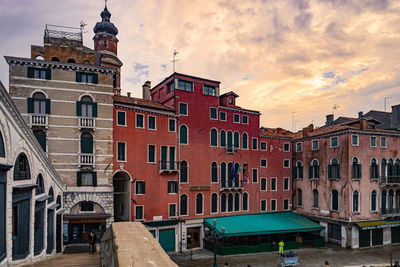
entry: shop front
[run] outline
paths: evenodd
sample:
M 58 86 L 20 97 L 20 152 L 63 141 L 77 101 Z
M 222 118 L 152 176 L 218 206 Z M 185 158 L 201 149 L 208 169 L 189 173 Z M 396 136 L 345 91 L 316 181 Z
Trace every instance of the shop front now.
M 358 222 L 357 225 L 359 228 L 359 248 L 375 246 L 380 246 L 386 244 L 395 243 L 399 243 L 400 239 L 397 234 L 400 234 L 400 220 L 377 220 L 379 221 L 374 221 Z
M 95 234 L 98 242 L 101 238 L 103 234 L 106 229 L 106 219 L 111 216 L 108 214 L 102 214 L 80 215 L 72 215 L 66 214 L 63 221 L 68 220 L 68 224 L 64 224 L 64 243 L 70 244 L 75 243 L 87 243 L 89 239 L 89 235 L 92 231 Z

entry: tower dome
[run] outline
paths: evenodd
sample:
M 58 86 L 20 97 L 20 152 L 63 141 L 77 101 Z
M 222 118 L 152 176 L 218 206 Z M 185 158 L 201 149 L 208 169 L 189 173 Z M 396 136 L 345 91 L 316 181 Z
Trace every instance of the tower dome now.
M 113 23 L 110 22 L 111 13 L 108 10 L 106 5 L 104 9 L 101 13 L 102 22 L 97 22 L 93 30 L 95 34 L 102 33 L 106 33 L 115 36 L 118 34 L 118 30 Z

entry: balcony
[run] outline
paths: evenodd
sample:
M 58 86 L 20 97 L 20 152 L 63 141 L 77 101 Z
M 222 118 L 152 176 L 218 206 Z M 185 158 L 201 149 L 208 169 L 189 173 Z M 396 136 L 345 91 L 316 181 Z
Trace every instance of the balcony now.
M 91 117 L 79 117 L 79 128 L 82 129 L 95 129 L 95 118 Z
M 244 182 L 243 181 L 239 181 L 239 179 L 235 179 L 233 180 L 229 179 L 228 181 L 221 181 L 220 187 L 220 191 L 229 190 L 239 190 L 243 189 Z
M 397 176 L 381 176 L 381 177 L 380 181 L 382 185 L 395 185 L 395 184 L 399 185 L 400 183 L 400 176 L 396 175 Z
M 160 161 L 159 164 L 160 168 L 159 171 L 160 175 L 162 173 L 167 173 L 178 172 L 178 162 L 174 161 Z
M 79 157 L 79 163 L 80 167 L 85 166 L 93 166 L 94 168 L 95 162 L 95 158 L 94 154 L 92 154 L 80 153 L 78 157 Z
M 400 216 L 400 208 L 388 208 L 386 209 L 381 209 L 381 213 L 382 217 L 396 217 Z
M 31 126 L 35 126 L 48 127 L 48 115 L 46 114 L 30 114 L 30 124 Z

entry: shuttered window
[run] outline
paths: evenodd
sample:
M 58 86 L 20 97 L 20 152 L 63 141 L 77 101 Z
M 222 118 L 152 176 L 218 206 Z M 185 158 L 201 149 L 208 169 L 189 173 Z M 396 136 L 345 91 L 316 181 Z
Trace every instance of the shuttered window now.
M 187 183 L 188 181 L 188 165 L 186 161 L 182 161 L 180 167 L 180 182 L 183 183 Z
M 80 72 L 76 72 L 76 82 L 88 83 L 97 84 L 98 84 L 98 74 L 96 73 L 90 73 Z
M 216 129 L 211 129 L 210 136 L 210 145 L 215 147 L 219 144 L 217 144 L 218 134 Z
M 126 156 L 125 145 L 127 144 L 120 142 L 118 142 L 117 145 L 117 160 L 120 161 L 126 161 Z
M 218 167 L 216 162 L 212 162 L 211 167 L 211 180 L 213 183 L 217 183 L 218 181 Z
M 187 195 L 182 195 L 180 201 L 180 215 L 187 215 Z
M 154 163 L 156 161 L 155 158 L 155 145 L 149 145 L 148 148 L 148 162 L 150 163 Z
M 83 133 L 81 137 L 81 153 L 89 154 L 93 154 L 93 137 L 92 135 L 88 133 Z
M 38 68 L 28 67 L 27 70 L 27 76 L 28 78 L 43 79 L 51 80 L 51 70 L 47 68 Z
M 188 144 L 188 139 L 187 132 L 188 130 L 187 126 L 183 125 L 181 126 L 180 127 L 180 134 L 179 136 L 180 144 Z
M 217 213 L 218 211 L 218 196 L 215 192 L 214 194 L 213 192 L 212 197 L 211 212 L 213 213 Z

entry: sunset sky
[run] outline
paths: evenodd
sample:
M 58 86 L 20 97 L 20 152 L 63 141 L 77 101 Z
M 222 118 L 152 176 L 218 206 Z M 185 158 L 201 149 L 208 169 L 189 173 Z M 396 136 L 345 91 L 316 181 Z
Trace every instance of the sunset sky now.
M 172 73 L 172 55 L 175 48 L 179 53 L 176 68 L 178 72 L 220 81 L 222 93 L 233 90 L 240 96 L 237 102 L 241 107 L 261 111 L 261 126 L 272 127 L 281 127 L 292 130 L 292 112 L 296 111 L 295 118 L 298 130 L 312 122 L 319 127 L 325 122 L 325 115 L 332 113 L 334 104 L 340 106 L 334 116 L 357 116 L 358 111 L 384 110 L 384 97 L 391 97 L 387 103 L 389 112 L 391 105 L 400 104 L 400 1 L 370 0 L 281 0 L 217 0 L 213 1 L 199 0 L 108 0 L 108 8 L 112 15 L 111 20 L 119 30 L 118 56 L 124 64 L 122 68 L 122 93 L 131 92 L 133 96 L 141 97 L 141 85 L 148 79 L 154 85 Z M 30 44 L 43 45 L 43 32 L 46 23 L 78 27 L 81 20 L 87 23 L 84 44 L 93 49 L 93 28 L 96 22 L 101 20 L 100 13 L 104 7 L 104 0 L 0 0 L 1 37 L 0 55 L 30 57 Z M 0 80 L 8 87 L 8 66 L 3 57 L 0 61 Z

